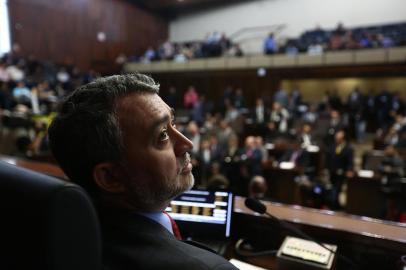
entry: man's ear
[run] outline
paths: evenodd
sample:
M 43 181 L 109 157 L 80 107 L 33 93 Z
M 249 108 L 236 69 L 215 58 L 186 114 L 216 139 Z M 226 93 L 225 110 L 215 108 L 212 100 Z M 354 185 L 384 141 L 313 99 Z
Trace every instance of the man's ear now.
M 122 182 L 122 178 L 120 175 L 117 165 L 109 162 L 101 163 L 96 165 L 93 170 L 93 177 L 97 185 L 103 190 L 110 193 L 121 193 L 125 191 L 125 187 Z

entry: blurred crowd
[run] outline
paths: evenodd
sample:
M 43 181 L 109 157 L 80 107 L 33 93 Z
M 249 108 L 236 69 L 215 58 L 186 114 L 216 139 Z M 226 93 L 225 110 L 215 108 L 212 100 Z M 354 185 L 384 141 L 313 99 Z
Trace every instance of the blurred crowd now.
M 218 57 L 224 55 L 240 57 L 244 54 L 242 50 L 238 44 L 234 44 L 224 33 L 220 33 L 216 31 L 207 35 L 203 41 L 198 41 L 179 43 L 175 43 L 167 41 L 162 44 L 157 48 L 149 47 L 142 56 L 136 57 L 132 57 L 131 61 L 137 61 L 147 63 L 152 61 L 167 60 L 172 60 L 178 62 L 183 62 L 188 60 L 197 58 Z
M 306 31 L 299 38 L 288 39 L 282 44 L 277 44 L 273 33 L 269 34 L 264 43 L 264 54 L 283 53 L 289 55 L 294 55 L 300 52 L 312 55 L 321 54 L 326 51 L 350 50 L 374 48 L 387 48 L 406 45 L 406 23 L 373 26 L 358 28 L 347 28 L 340 22 L 334 30 L 325 30 L 318 26 L 313 30 Z
M 340 22 L 334 30 L 325 30 L 318 26 L 313 30 L 307 31 L 297 38 L 291 38 L 282 40 L 278 38 L 276 33 L 270 33 L 265 39 L 263 45 L 263 53 L 268 55 L 273 54 L 281 54 L 294 55 L 298 53 L 307 53 L 312 55 L 321 54 L 326 51 L 348 50 L 372 48 L 386 48 L 406 45 L 406 23 L 373 26 L 358 28 L 346 28 Z M 127 61 L 134 62 L 141 62 L 148 63 L 152 61 L 167 60 L 173 60 L 179 62 L 183 62 L 191 59 L 224 56 L 232 56 L 239 57 L 244 55 L 242 48 L 238 42 L 234 42 L 225 34 L 216 31 L 207 35 L 203 41 L 180 42 L 176 43 L 168 41 L 164 42 L 157 48 L 150 46 L 143 55 L 127 58 L 122 54 L 118 60 L 120 63 Z
M 20 48 L 16 43 L 10 53 L 3 55 L 0 59 L 0 119 L 0 132 L 4 128 L 20 128 L 18 134 L 16 150 L 11 150 L 10 154 L 19 155 L 35 155 L 43 153 L 49 155 L 47 144 L 46 130 L 48 125 L 52 119 L 58 101 L 77 87 L 92 80 L 100 75 L 93 71 L 82 72 L 75 66 L 58 65 L 48 61 L 39 61 L 34 56 L 24 57 L 20 56 Z
M 176 110 L 177 126 L 194 144 L 192 159 L 197 188 L 228 189 L 239 195 L 249 195 L 264 199 L 275 199 L 269 196 L 269 179 L 274 170 L 287 169 L 295 171 L 294 181 L 300 189 L 303 205 L 322 208 L 341 209 L 344 203 L 341 198 L 346 180 L 356 176 L 360 169 L 374 170 L 383 180 L 385 192 L 394 195 L 396 210 L 389 216 L 389 209 L 384 209 L 382 216 L 396 220 L 405 205 L 404 186 L 398 184 L 404 182 L 406 147 L 406 103 L 401 93 L 383 89 L 377 92 L 354 88 L 345 99 L 336 90 L 326 91 L 320 102 L 304 100 L 299 89 L 278 90 L 271 96 L 255 97 L 255 102 L 246 101 L 248 90 L 237 87 L 227 87 L 216 101 L 208 98 L 191 85 L 188 89 L 171 88 L 161 90 L 163 99 Z M 82 72 L 72 66 L 61 66 L 48 62 L 37 61 L 34 57 L 20 57 L 16 46 L 13 52 L 2 57 L 0 61 L 0 130 L 2 148 L 11 146 L 2 144 L 2 142 L 16 141 L 15 149 L 7 154 L 51 161 L 47 139 L 47 127 L 52 119 L 58 101 L 78 86 L 91 81 L 99 75 L 92 71 Z M 374 167 L 367 160 L 357 167 L 354 163 L 354 144 L 361 145 L 368 142 L 374 150 L 381 151 L 382 157 Z M 6 131 L 13 130 L 16 137 L 10 141 L 6 139 L 11 133 Z
M 358 88 L 353 89 L 345 100 L 338 95 L 338 91 L 327 91 L 321 102 L 316 103 L 303 100 L 299 90 L 295 89 L 291 91 L 279 90 L 269 99 L 257 97 L 254 107 L 246 102 L 243 89 L 227 87 L 218 103 L 208 100 L 191 85 L 182 96 L 178 96 L 176 88 L 170 88 L 164 96 L 165 101 L 171 106 L 184 113 L 178 120 L 177 127 L 195 144 L 192 155 L 196 182 L 199 187 L 217 189 L 222 188 L 232 190 L 235 194 L 256 196 L 262 199 L 273 199 L 266 196 L 268 187 L 266 183 L 271 171 L 278 168 L 295 170 L 297 174 L 294 179 L 301 191 L 304 205 L 315 207 L 326 207 L 330 209 L 341 209 L 345 203 L 341 197 L 346 179 L 356 177 L 359 170 L 366 169 L 364 164 L 354 165 L 354 144 L 361 145 L 368 141 L 371 149 L 382 150 L 384 157 L 376 167 L 370 169 L 376 170 L 377 175 L 388 176 L 387 172 L 397 172 L 390 175 L 392 184 L 403 180 L 405 167 L 404 158 L 400 153 L 406 154 L 406 104 L 404 98 L 397 92 L 382 90 L 377 93 L 372 92 L 364 93 Z M 405 205 L 403 192 L 402 201 L 397 204 Z M 385 208 L 381 215 L 387 215 Z

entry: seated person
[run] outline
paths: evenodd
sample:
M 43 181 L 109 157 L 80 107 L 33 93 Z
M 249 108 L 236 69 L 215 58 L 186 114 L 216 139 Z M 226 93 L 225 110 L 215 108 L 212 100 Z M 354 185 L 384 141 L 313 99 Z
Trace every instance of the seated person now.
M 30 90 L 25 84 L 23 81 L 19 81 L 21 82 L 18 82 L 16 87 L 13 89 L 12 94 L 14 99 L 16 103 L 20 104 L 24 104 L 30 106 L 31 106 L 32 94 Z
M 385 149 L 384 153 L 384 157 L 379 167 L 379 170 L 381 174 L 387 176 L 388 180 L 391 181 L 389 180 L 399 179 L 404 176 L 404 162 L 393 145 L 388 145 Z
M 287 149 L 283 155 L 280 159 L 279 162 L 290 162 L 294 163 L 295 167 L 298 168 L 305 170 L 309 165 L 310 161 L 310 158 L 308 152 L 304 149 L 302 148 L 300 140 L 297 140 L 292 143 L 291 148 Z
M 248 187 L 249 191 L 248 190 L 249 197 L 261 200 L 268 200 L 268 198 L 266 196 L 266 195 L 268 188 L 265 178 L 262 176 L 256 175 L 251 179 Z
M 300 141 L 302 146 L 305 148 L 311 145 L 315 145 L 316 143 L 312 134 L 312 128 L 310 124 L 306 123 L 301 127 L 301 130 L 299 134 L 298 133 L 298 138 Z
M 228 190 L 230 183 L 228 179 L 222 174 L 220 170 L 221 168 L 219 163 L 217 162 L 213 162 L 211 166 L 211 175 L 208 181 L 207 189 L 210 190 L 216 191 L 221 190 Z
M 85 188 L 94 201 L 100 218 L 103 240 L 103 264 L 106 269 L 237 269 L 223 258 L 213 253 L 178 240 L 180 236 L 173 220 L 163 212 L 172 199 L 192 187 L 194 182 L 189 153 L 194 145 L 175 128 L 172 109 L 158 96 L 159 86 L 152 78 L 141 74 L 129 74 L 101 78 L 77 89 L 61 104 L 60 110 L 49 129 L 50 147 L 59 164 L 70 179 Z

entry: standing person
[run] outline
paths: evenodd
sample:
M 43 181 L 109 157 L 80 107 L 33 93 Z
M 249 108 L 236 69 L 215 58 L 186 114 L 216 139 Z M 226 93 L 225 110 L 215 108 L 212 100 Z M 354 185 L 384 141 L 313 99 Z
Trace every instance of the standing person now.
M 349 124 L 354 136 L 358 142 L 362 142 L 364 135 L 366 127 L 365 114 L 365 110 L 364 106 L 365 104 L 364 97 L 357 86 L 350 94 L 348 97 L 347 104 L 349 119 Z
M 328 146 L 334 143 L 335 137 L 337 131 L 346 129 L 347 127 L 342 119 L 341 114 L 336 110 L 332 110 L 330 113 L 328 126 L 327 127 L 325 131 L 326 132 L 324 136 L 324 142 L 325 146 Z
M 278 103 L 282 105 L 284 108 L 288 107 L 289 101 L 289 96 L 286 90 L 282 89 L 280 89 L 276 91 L 273 96 L 273 101 Z
M 270 114 L 270 122 L 275 125 L 275 129 L 282 134 L 287 132 L 288 130 L 288 121 L 290 116 L 288 110 L 279 103 L 278 102 L 274 102 L 272 108 L 272 110 Z
M 338 199 L 341 189 L 343 183 L 346 178 L 354 176 L 353 167 L 353 149 L 351 145 L 347 143 L 345 136 L 347 136 L 343 130 L 336 131 L 334 138 L 334 143 L 329 146 L 328 147 L 326 155 L 326 163 L 330 176 L 330 180 L 332 184 L 331 201 L 331 207 L 334 209 L 340 209 L 340 204 Z
M 178 97 L 176 88 L 172 86 L 171 88 L 170 86 L 168 93 L 165 98 L 165 102 L 172 108 L 177 109 L 178 105 Z
M 234 99 L 234 105 L 237 109 L 241 109 L 246 107 L 246 103 L 243 91 L 241 88 L 237 88 L 236 91 Z
M 94 201 L 99 214 L 103 238 L 103 264 L 108 269 L 237 269 L 224 259 L 208 251 L 201 249 L 178 240 L 180 236 L 170 217 L 163 212 L 172 199 L 192 187 L 194 182 L 189 154 L 194 145 L 175 128 L 172 110 L 158 96 L 159 87 L 152 78 L 141 74 L 128 74 L 102 78 L 76 89 L 62 104 L 58 114 L 49 129 L 50 146 L 55 157 L 67 176 L 74 182 L 85 188 Z
M 272 33 L 271 32 L 265 40 L 264 43 L 264 53 L 268 55 L 271 55 L 277 52 L 277 48 L 275 39 L 274 38 L 274 34 Z
M 269 117 L 269 114 L 267 109 L 265 106 L 262 98 L 257 98 L 256 100 L 256 104 L 253 110 L 252 111 L 252 117 L 255 125 L 256 133 L 261 136 L 265 138 L 266 132 L 266 122 Z
M 184 107 L 187 109 L 192 109 L 195 105 L 198 102 L 199 98 L 198 94 L 196 90 L 193 86 L 189 86 L 188 90 L 185 93 L 183 99 Z
M 374 99 L 377 119 L 376 118 L 378 127 L 383 129 L 383 130 L 387 129 L 390 124 L 390 114 L 392 103 L 392 96 L 387 90 L 383 89 L 384 90 L 381 90 L 379 94 L 375 96 L 375 101 Z

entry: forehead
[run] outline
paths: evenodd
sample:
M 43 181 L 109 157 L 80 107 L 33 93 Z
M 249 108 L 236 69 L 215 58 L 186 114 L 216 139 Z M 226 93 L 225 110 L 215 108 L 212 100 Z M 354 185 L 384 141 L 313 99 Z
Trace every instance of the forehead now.
M 125 133 L 130 130 L 136 129 L 146 131 L 142 133 L 144 133 L 153 125 L 154 121 L 163 117 L 171 113 L 171 110 L 167 104 L 155 93 L 136 92 L 125 96 L 121 98 L 116 102 L 115 106 L 120 125 Z

